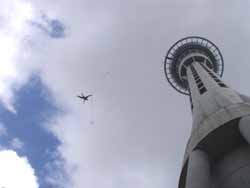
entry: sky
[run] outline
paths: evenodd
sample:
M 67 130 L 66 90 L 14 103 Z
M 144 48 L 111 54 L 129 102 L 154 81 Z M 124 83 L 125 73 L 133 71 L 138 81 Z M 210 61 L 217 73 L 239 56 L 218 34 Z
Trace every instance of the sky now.
M 164 56 L 171 45 L 179 39 L 187 36 L 196 35 L 208 38 L 220 48 L 225 62 L 225 70 L 223 79 L 229 86 L 246 95 L 250 95 L 249 76 L 250 68 L 248 51 L 250 47 L 249 1 L 217 0 L 129 0 L 125 1 L 109 0 L 102 1 L 90 0 L 5 0 L 1 2 L 0 13 L 0 102 L 0 187 L 11 188 L 23 187 L 30 188 L 100 188 L 126 188 L 130 187 L 145 188 L 154 188 L 177 187 L 185 146 L 191 130 L 192 116 L 188 97 L 176 92 L 166 81 L 163 68 Z M 82 93 L 94 95 L 84 104 L 76 96 Z

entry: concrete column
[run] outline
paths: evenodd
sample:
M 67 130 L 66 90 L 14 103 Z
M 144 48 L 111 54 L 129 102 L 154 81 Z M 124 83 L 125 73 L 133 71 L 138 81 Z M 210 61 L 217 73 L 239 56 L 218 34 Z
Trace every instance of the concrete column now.
M 246 117 L 242 117 L 239 122 L 239 130 L 241 134 L 250 145 L 250 116 L 244 116 Z
M 198 149 L 192 152 L 189 158 L 187 173 L 186 185 L 185 188 L 211 188 L 210 171 L 210 164 L 208 155 L 203 151 Z

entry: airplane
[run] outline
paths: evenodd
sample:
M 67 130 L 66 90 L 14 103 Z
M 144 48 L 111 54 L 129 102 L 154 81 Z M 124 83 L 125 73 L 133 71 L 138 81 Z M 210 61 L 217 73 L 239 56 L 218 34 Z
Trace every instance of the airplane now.
M 87 101 L 89 97 L 93 96 L 91 95 L 85 96 L 82 94 L 77 96 L 78 97 L 81 99 L 83 99 L 83 102 L 84 104 L 86 100 Z

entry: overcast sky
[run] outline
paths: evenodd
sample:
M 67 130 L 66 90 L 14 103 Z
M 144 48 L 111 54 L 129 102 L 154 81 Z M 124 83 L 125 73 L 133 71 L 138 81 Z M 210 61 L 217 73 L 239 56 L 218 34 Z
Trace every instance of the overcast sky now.
M 225 67 L 224 81 L 238 91 L 248 95 L 250 91 L 249 80 L 250 64 L 250 23 L 250 2 L 230 0 L 129 0 L 125 1 L 113 0 L 102 1 L 86 0 L 3 0 L 0 9 L 0 116 L 0 185 L 9 188 L 23 187 L 28 188 L 118 188 L 156 188 L 177 187 L 185 146 L 191 129 L 192 119 L 189 101 L 187 97 L 176 92 L 166 81 L 163 69 L 163 62 L 166 52 L 172 44 L 181 38 L 192 35 L 198 35 L 209 39 L 219 47 L 224 57 Z M 82 93 L 94 95 L 84 104 L 75 96 Z

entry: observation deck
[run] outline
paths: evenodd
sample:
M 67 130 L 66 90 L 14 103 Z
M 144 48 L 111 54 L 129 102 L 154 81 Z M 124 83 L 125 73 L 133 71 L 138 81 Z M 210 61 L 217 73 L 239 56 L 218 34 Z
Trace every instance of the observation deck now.
M 224 61 L 221 53 L 216 45 L 210 41 L 204 38 L 196 36 L 191 36 L 182 39 L 173 44 L 167 53 L 164 62 L 164 69 L 167 80 L 172 87 L 179 92 L 186 95 L 189 95 L 189 90 L 187 78 L 187 73 L 186 71 L 188 66 L 192 64 L 193 62 L 197 62 L 205 64 L 208 68 L 212 69 L 216 74 L 222 77 L 224 69 Z

